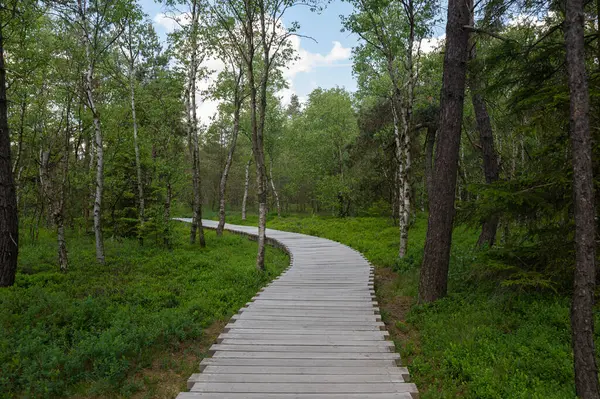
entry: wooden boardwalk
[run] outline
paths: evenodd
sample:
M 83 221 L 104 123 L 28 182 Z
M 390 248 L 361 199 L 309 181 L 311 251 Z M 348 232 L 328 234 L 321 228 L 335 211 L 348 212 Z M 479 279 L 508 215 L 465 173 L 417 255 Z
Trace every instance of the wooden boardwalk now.
M 419 398 L 416 386 L 408 381 L 408 369 L 396 366 L 399 358 L 380 318 L 373 287 L 373 269 L 361 254 L 346 246 L 330 240 L 299 234 L 267 229 L 267 237 L 290 253 L 291 265 L 283 274 L 262 290 L 232 319 L 211 349 L 212 357 L 202 360 L 199 374 L 192 375 L 188 382 L 189 392 L 180 393 L 176 399 L 269 399 L 273 398 L 288 399 L 410 399 Z M 251 236 L 257 235 L 257 227 L 227 225 L 226 230 Z M 216 228 L 216 221 L 203 221 L 205 227 Z

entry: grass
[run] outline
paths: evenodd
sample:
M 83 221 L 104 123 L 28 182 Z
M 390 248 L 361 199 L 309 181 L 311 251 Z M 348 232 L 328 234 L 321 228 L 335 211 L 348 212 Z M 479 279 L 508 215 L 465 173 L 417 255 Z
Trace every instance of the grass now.
M 134 239 L 106 240 L 106 265 L 95 263 L 93 237 L 73 233 L 69 238 L 70 267 L 67 273 L 60 273 L 56 264 L 55 236 L 43 230 L 37 243 L 23 241 L 15 286 L 0 291 L 0 398 L 101 397 L 134 397 L 145 398 L 174 397 L 173 393 L 185 389 L 185 381 L 197 368 L 198 362 L 226 320 L 250 299 L 259 289 L 289 265 L 289 259 L 283 252 L 271 248 L 267 250 L 267 274 L 258 273 L 254 267 L 256 244 L 237 235 L 227 234 L 220 238 L 210 231 L 206 232 L 207 248 L 202 249 L 188 243 L 188 228 L 177 223 L 172 251 L 147 242 L 143 247 Z
M 268 227 L 320 236 L 344 243 L 362 252 L 376 267 L 376 289 L 383 317 L 400 353 L 424 399 L 461 398 L 493 399 L 526 398 L 564 399 L 575 398 L 572 353 L 570 344 L 569 299 L 548 291 L 529 292 L 501 286 L 499 281 L 486 272 L 485 257 L 473 249 L 479 232 L 458 226 L 454 231 L 449 280 L 449 296 L 431 305 L 421 306 L 416 304 L 419 267 L 421 262 L 426 231 L 426 218 L 420 214 L 410 231 L 410 243 L 407 257 L 401 261 L 397 259 L 398 232 L 389 219 L 379 217 L 342 219 L 330 217 L 306 216 L 288 216 L 269 220 Z M 229 223 L 256 224 L 255 215 L 243 223 L 236 214 L 228 218 Z

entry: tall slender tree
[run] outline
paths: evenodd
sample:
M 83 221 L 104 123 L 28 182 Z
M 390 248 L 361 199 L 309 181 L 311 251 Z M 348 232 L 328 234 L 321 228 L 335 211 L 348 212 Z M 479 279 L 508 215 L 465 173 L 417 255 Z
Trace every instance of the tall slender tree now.
M 446 44 L 443 73 L 443 82 L 440 105 L 440 119 L 435 158 L 433 181 L 430 191 L 428 226 L 423 261 L 420 274 L 419 295 L 419 302 L 432 302 L 446 295 L 447 289 L 449 262 L 455 209 L 454 204 L 463 113 L 469 38 L 469 30 L 465 28 L 471 19 L 472 5 L 471 0 L 449 0 L 446 31 Z
M 573 173 L 573 190 L 575 206 L 575 244 L 576 260 L 571 311 L 572 344 L 574 355 L 575 384 L 577 396 L 583 399 L 600 399 L 600 390 L 594 340 L 594 299 L 596 276 L 595 219 L 593 170 L 592 161 L 592 141 L 589 123 L 589 96 L 585 57 L 584 32 L 585 13 L 583 0 L 567 0 L 566 5 L 565 35 L 566 57 L 570 98 L 570 127 Z
M 0 287 L 10 286 L 14 284 L 17 267 L 18 249 L 18 222 L 16 192 L 11 163 L 11 144 L 8 120 L 8 107 L 6 91 L 7 87 L 6 80 L 6 73 L 4 53 L 4 39 L 3 32 L 6 24 L 0 19 Z M 5 10 L 0 9 L 0 16 L 4 15 Z

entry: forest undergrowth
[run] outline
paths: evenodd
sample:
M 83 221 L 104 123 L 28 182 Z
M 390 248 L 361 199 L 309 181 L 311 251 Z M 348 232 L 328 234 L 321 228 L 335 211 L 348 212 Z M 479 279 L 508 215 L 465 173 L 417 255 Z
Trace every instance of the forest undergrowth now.
M 15 286 L 0 291 L 0 398 L 22 398 L 81 397 L 110 398 L 135 397 L 145 398 L 174 397 L 174 392 L 185 391 L 185 383 L 190 374 L 196 371 L 199 362 L 227 319 L 248 301 L 264 285 L 289 265 L 289 258 L 280 250 L 267 248 L 267 273 L 257 273 L 255 265 L 256 243 L 229 233 L 218 239 L 213 231 L 206 231 L 207 247 L 203 249 L 189 243 L 189 230 L 185 224 L 177 224 L 174 229 L 172 249 L 167 249 L 148 237 L 141 246 L 135 238 L 108 239 L 106 243 L 107 261 L 104 266 L 95 262 L 93 236 L 74 232 L 69 238 L 70 269 L 68 273 L 61 273 L 56 266 L 55 235 L 42 229 L 36 242 L 24 237 Z M 165 393 L 166 386 L 173 392 Z

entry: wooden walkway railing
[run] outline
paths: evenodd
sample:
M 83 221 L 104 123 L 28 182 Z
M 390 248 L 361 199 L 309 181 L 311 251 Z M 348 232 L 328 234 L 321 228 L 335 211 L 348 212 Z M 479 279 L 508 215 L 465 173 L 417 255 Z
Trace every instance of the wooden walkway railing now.
M 380 318 L 373 286 L 373 268 L 359 252 L 337 242 L 311 236 L 268 229 L 267 235 L 272 243 L 282 247 L 291 255 L 291 266 L 279 277 L 255 296 L 230 322 L 211 349 L 212 357 L 204 359 L 200 365 L 201 373 L 192 375 L 188 382 L 190 392 L 180 393 L 176 399 L 272 399 L 317 399 L 418 399 L 417 387 L 408 381 L 408 369 L 396 366 L 399 358 Z M 257 233 L 257 227 L 227 225 L 226 230 L 254 237 Z M 205 227 L 216 228 L 216 221 L 203 221 Z

